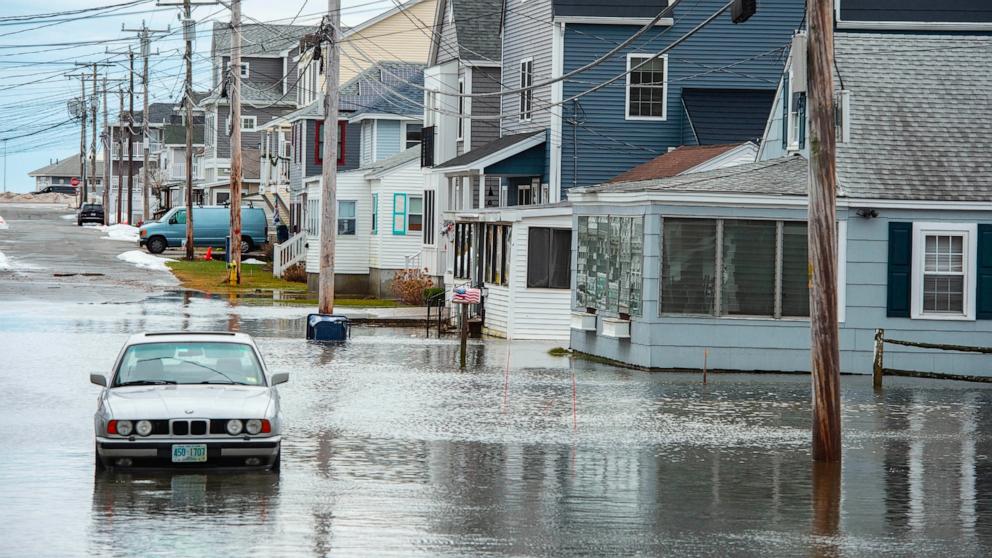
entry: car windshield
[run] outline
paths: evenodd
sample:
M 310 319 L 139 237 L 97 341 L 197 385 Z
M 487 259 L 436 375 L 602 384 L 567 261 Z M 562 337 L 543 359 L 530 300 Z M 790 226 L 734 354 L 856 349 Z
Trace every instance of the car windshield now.
M 131 345 L 125 352 L 115 375 L 113 386 L 172 384 L 215 384 L 264 385 L 263 373 L 255 352 L 250 345 L 242 343 L 204 342 L 161 342 Z

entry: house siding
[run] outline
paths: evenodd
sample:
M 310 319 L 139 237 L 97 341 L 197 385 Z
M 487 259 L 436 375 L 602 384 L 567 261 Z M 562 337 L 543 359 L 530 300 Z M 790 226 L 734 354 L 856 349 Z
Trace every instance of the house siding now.
M 337 175 L 337 199 L 343 201 L 356 201 L 356 235 L 336 235 L 335 252 L 335 272 L 342 274 L 369 274 L 369 239 L 371 231 L 371 205 L 368 184 L 361 172 L 342 172 Z M 306 266 L 307 273 L 319 273 L 320 236 L 308 235 Z M 322 195 L 320 178 L 307 183 L 308 200 L 322 200 Z
M 376 125 L 376 145 L 375 160 L 378 161 L 399 153 L 400 149 L 400 143 L 401 123 L 397 120 L 379 119 L 375 121 Z
M 441 26 L 439 37 L 438 49 L 436 55 L 436 60 L 433 61 L 434 64 L 440 63 L 459 58 L 459 51 L 456 26 L 459 15 L 454 13 L 455 24 L 449 24 L 447 16 L 448 11 L 451 7 L 449 2 L 443 0 L 438 3 L 442 6 L 443 10 L 440 14 L 440 21 L 438 22 Z
M 786 45 L 802 20 L 804 2 L 800 0 L 764 0 L 758 13 L 743 25 L 734 25 L 728 16 L 718 18 L 668 54 L 667 121 L 626 120 L 626 80 L 621 79 L 596 92 L 580 97 L 578 105 L 583 123 L 578 128 L 568 123 L 577 106 L 571 103 L 563 107 L 566 119 L 562 126 L 561 166 L 563 188 L 601 183 L 684 142 L 687 125 L 681 99 L 682 87 L 775 90 L 784 65 L 784 56 L 778 52 L 759 57 L 755 56 Z M 588 84 L 606 81 L 626 71 L 626 55 L 630 53 L 656 53 L 695 26 L 725 3 L 719 0 L 701 0 L 688 8 L 676 8 L 674 25 L 669 29 L 649 32 L 616 56 L 581 75 L 580 82 L 569 80 L 563 85 L 563 98 L 567 99 L 588 89 Z M 638 26 L 568 24 L 565 29 L 563 70 L 567 73 L 600 56 L 636 32 Z M 712 72 L 712 68 L 738 63 L 732 72 Z M 572 164 L 577 159 L 578 167 L 573 175 Z
M 499 91 L 501 87 L 501 69 L 497 67 L 472 67 L 472 93 L 487 93 Z M 499 122 L 495 120 L 472 120 L 470 124 L 471 128 L 471 149 L 476 149 L 500 137 Z M 471 114 L 478 115 L 495 116 L 499 114 L 500 102 L 498 97 L 481 97 L 471 99 Z
M 567 289 L 527 288 L 527 251 L 530 227 L 572 228 L 571 215 L 549 217 L 525 217 L 512 228 L 512 250 L 510 283 L 511 299 L 509 308 L 511 329 L 510 338 L 515 339 L 545 339 L 568 340 L 570 331 L 571 290 Z
M 895 22 L 962 22 L 967 23 L 992 22 L 992 9 L 987 0 L 944 0 L 938 3 L 927 0 L 838 0 L 840 4 L 840 20 L 844 21 Z
M 391 270 L 403 269 L 406 264 L 405 258 L 419 253 L 422 246 L 422 233 L 407 231 L 405 235 L 393 234 L 392 220 L 394 193 L 407 193 L 407 204 L 410 196 L 423 196 L 424 176 L 419 166 L 419 159 L 391 171 L 380 179 L 373 180 L 368 197 L 377 192 L 379 201 L 379 230 L 377 235 L 372 235 L 372 243 L 379 245 L 372 249 L 373 254 L 368 265 L 373 268 Z M 366 219 L 371 220 L 371 208 Z
M 548 0 L 514 3 L 505 16 L 502 57 L 501 81 L 507 89 L 520 87 L 520 60 L 533 57 L 533 83 L 539 83 L 550 79 L 552 67 L 552 28 L 550 24 L 552 16 L 552 3 Z M 506 135 L 547 128 L 550 123 L 550 114 L 546 107 L 551 98 L 551 85 L 534 89 L 533 102 L 533 115 L 531 121 L 519 122 L 519 95 L 507 95 L 501 97 L 502 114 L 509 115 L 502 119 L 502 135 Z
M 436 0 L 424 0 L 414 5 L 403 8 L 406 13 L 397 13 L 358 32 L 345 32 L 345 40 L 341 42 L 340 75 L 340 83 L 346 83 L 358 74 L 373 65 L 366 58 L 377 62 L 392 61 L 423 63 L 427 62 L 432 34 L 423 28 L 435 19 Z
M 241 80 L 243 84 L 258 89 L 266 89 L 268 93 L 277 92 L 282 95 L 282 83 L 284 75 L 283 57 L 271 58 L 242 57 L 242 62 L 249 63 L 249 77 Z M 230 60 L 229 56 L 223 56 L 221 68 L 226 67 Z M 250 98 L 246 94 L 246 99 Z
M 809 320 L 799 319 L 688 317 L 659 315 L 662 216 L 806 220 L 806 208 L 785 209 L 645 205 L 628 207 L 576 206 L 575 219 L 583 215 L 645 215 L 642 317 L 632 317 L 630 340 L 619 340 L 601 336 L 601 323 L 597 332 L 571 331 L 572 349 L 639 366 L 661 369 L 702 368 L 704 350 L 711 369 L 808 372 L 809 368 Z M 841 370 L 846 373 L 871 374 L 875 328 L 884 328 L 889 339 L 985 346 L 992 331 L 992 321 L 924 320 L 886 317 L 886 271 L 889 221 L 911 222 L 918 221 L 985 223 L 992 221 L 992 212 L 884 210 L 879 219 L 863 219 L 846 210 L 838 210 L 838 220 L 845 223 L 842 298 L 844 302 L 840 327 Z M 885 350 L 885 366 L 896 369 L 991 376 L 986 356 L 889 346 Z

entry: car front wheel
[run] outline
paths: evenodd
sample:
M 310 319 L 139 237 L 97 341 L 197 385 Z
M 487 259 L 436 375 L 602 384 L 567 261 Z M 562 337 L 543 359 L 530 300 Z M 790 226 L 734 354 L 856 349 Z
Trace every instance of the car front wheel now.
M 153 254 L 159 254 L 165 251 L 167 247 L 167 243 L 164 237 L 159 236 L 155 236 L 148 239 L 146 245 L 148 251 Z
M 106 471 L 107 469 L 106 465 L 100 457 L 96 443 L 94 446 L 94 453 L 95 457 L 94 470 L 96 474 L 98 474 Z
M 241 242 L 240 247 L 242 255 L 248 254 L 250 252 L 254 249 L 253 243 L 250 237 L 243 236 Z

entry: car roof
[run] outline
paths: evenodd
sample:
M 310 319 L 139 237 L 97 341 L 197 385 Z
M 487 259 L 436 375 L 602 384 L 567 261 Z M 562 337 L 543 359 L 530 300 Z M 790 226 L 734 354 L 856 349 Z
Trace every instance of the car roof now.
M 254 345 L 254 341 L 250 335 L 238 332 L 181 331 L 177 332 L 146 332 L 133 335 L 128 339 L 126 345 L 156 342 L 211 342 L 247 344 Z

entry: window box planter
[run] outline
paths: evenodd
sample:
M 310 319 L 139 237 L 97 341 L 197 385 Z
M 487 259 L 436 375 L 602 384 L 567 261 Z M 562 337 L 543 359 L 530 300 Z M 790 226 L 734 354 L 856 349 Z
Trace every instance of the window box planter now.
M 572 329 L 584 331 L 596 331 L 596 315 L 584 312 L 572 312 L 571 317 L 570 325 Z
M 621 339 L 630 339 L 630 320 L 626 320 L 615 318 L 606 318 L 604 317 L 602 321 L 602 336 L 607 337 Z

